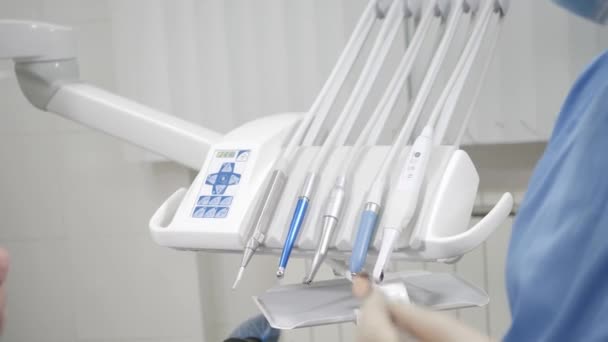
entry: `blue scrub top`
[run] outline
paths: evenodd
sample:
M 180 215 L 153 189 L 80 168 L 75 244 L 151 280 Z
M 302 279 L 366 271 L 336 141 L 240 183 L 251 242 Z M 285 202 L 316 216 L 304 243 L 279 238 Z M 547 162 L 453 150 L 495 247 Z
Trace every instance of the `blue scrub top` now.
M 608 341 L 608 51 L 592 63 L 575 84 L 564 104 L 545 152 L 535 169 L 526 194 L 514 223 L 507 264 L 507 286 L 512 319 L 512 325 L 504 338 L 505 341 Z

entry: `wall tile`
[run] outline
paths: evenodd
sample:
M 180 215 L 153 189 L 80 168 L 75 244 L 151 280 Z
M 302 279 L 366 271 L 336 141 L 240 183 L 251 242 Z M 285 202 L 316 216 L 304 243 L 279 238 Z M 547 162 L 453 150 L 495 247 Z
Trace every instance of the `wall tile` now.
M 63 203 L 63 193 L 60 182 L 60 170 L 57 164 L 57 157 L 62 151 L 56 135 L 30 135 L 16 136 L 0 134 L 0 164 L 2 168 L 0 173 L 0 216 L 3 220 L 3 226 L 0 230 L 0 240 L 12 240 L 35 239 L 66 236 L 66 231 L 63 214 L 58 203 Z
M 149 237 L 127 237 L 121 238 L 78 238 L 70 239 L 69 256 L 74 262 L 74 282 L 77 286 L 74 290 L 74 306 L 79 314 L 74 321 L 79 339 L 118 339 L 185 338 L 200 338 L 200 323 L 197 276 L 193 270 L 196 264 L 193 253 L 179 252 L 156 246 Z
M 45 239 L 41 240 L 23 242 L 7 241 L 0 241 L 0 245 L 9 251 L 11 259 L 11 267 L 7 283 L 8 304 L 7 311 L 8 315 L 6 329 L 0 340 L 7 342 L 25 341 L 32 342 L 59 342 L 74 341 L 76 330 L 74 326 L 74 321 L 79 313 L 75 307 L 73 268 L 68 249 L 68 242 L 64 240 Z
M 57 23 L 61 23 L 67 25 L 76 25 L 84 23 L 89 23 L 93 22 L 106 21 L 110 18 L 110 12 L 108 6 L 108 1 L 102 0 L 42 0 L 41 3 L 42 14 L 46 20 Z

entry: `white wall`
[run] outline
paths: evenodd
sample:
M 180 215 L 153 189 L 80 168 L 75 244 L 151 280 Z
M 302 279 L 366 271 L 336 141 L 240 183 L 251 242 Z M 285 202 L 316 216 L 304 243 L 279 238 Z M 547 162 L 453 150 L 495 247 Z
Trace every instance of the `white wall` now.
M 8 342 L 70 342 L 159 341 L 196 342 L 202 339 L 198 278 L 194 254 L 176 252 L 156 246 L 148 234 L 147 221 L 159 203 L 177 187 L 188 184 L 190 176 L 186 170 L 173 164 L 141 164 L 127 161 L 122 143 L 33 108 L 20 93 L 9 63 L 3 62 L 0 68 L 0 245 L 9 250 L 12 264 L 8 282 L 8 320 L 5 333 L 0 340 Z M 109 8 L 106 1 L 20 1 L 0 1 L 0 17 L 44 20 L 72 26 L 78 31 L 80 64 L 83 78 L 111 90 L 117 91 L 113 57 L 112 27 Z
M 145 225 L 154 208 L 173 190 L 188 183 L 191 176 L 186 170 L 169 163 L 139 163 L 153 158 L 114 140 L 30 107 L 20 93 L 6 62 L 0 68 L 0 117 L 0 244 L 9 248 L 14 262 L 9 282 L 9 325 L 2 341 L 177 341 L 220 340 L 241 320 L 257 312 L 249 297 L 274 284 L 275 257 L 256 257 L 244 283 L 237 292 L 228 291 L 240 257 L 202 253 L 196 258 L 190 253 L 170 251 L 153 245 Z M 248 120 L 280 111 L 306 111 L 330 70 L 364 5 L 366 0 L 255 1 L 229 0 L 128 0 L 7 0 L 0 3 L 0 17 L 47 20 L 76 27 L 79 34 L 82 78 L 157 108 L 224 132 Z M 552 128 L 552 121 L 571 82 L 587 62 L 608 43 L 606 31 L 565 14 L 545 1 L 514 0 L 502 36 L 498 52 L 468 134 L 468 141 L 478 143 L 544 140 Z M 504 290 L 503 268 L 510 221 L 483 246 L 465 257 L 457 266 L 404 264 L 399 267 L 455 271 L 489 291 L 493 302 L 486 308 L 459 311 L 453 315 L 498 338 L 510 323 Z M 473 150 L 475 161 L 482 164 L 483 199 L 504 188 L 521 194 L 540 148 Z M 285 341 L 352 341 L 352 325 L 304 329 L 286 334 Z M 387 62 L 394 66 L 406 41 L 404 33 Z M 291 265 L 295 270 L 287 281 L 298 282 L 306 266 L 304 261 Z M 391 74 L 384 71 L 372 98 L 377 99 Z

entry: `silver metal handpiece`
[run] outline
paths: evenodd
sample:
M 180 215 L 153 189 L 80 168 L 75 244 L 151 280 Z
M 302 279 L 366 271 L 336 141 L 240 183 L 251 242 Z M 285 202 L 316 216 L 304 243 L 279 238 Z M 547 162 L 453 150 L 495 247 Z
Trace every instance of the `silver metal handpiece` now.
M 253 216 L 258 218 L 254 221 L 253 232 L 245 247 L 240 268 L 232 288 L 235 289 L 242 277 L 245 269 L 253 256 L 259 247 L 263 242 L 271 220 L 275 211 L 286 183 L 287 177 L 283 170 L 277 169 L 272 173 L 267 187 L 263 195 L 263 201 L 257 211 L 258 215 Z
M 335 231 L 343 211 L 346 196 L 345 187 L 346 177 L 338 177 L 334 186 L 330 192 L 327 203 L 325 207 L 325 213 L 323 217 L 323 226 L 321 240 L 318 246 L 309 272 L 303 281 L 306 284 L 310 284 L 314 279 L 327 254 L 331 240 Z

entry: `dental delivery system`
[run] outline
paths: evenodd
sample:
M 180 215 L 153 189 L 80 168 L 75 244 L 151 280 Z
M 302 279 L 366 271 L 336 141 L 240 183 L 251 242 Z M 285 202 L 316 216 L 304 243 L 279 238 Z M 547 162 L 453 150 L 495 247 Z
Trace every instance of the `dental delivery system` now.
M 242 253 L 242 261 L 233 287 L 237 286 L 254 253 L 280 255 L 277 276 L 284 275 L 290 256 L 312 258 L 312 265 L 302 284 L 277 286 L 253 298 L 273 327 L 285 329 L 353 321 L 358 303 L 350 295 L 349 275 L 363 271 L 368 259 L 374 263 L 373 275 L 385 292 L 434 309 L 450 309 L 484 305 L 489 301 L 485 292 L 455 275 L 429 272 L 392 273 L 385 267 L 390 260 L 416 260 L 439 262 L 455 260 L 482 244 L 505 220 L 514 206 L 511 194 L 504 194 L 486 216 L 472 227 L 468 227 L 479 184 L 479 176 L 468 154 L 458 148 L 481 88 L 481 80 L 463 120 L 451 120 L 487 30 L 508 11 L 508 0 L 370 0 L 322 89 L 307 113 L 284 113 L 253 120 L 223 135 L 108 92 L 80 80 L 73 31 L 66 27 L 30 21 L 0 20 L 0 59 L 13 59 L 16 79 L 25 97 L 37 108 L 60 115 L 166 157 L 199 172 L 189 188 L 178 189 L 156 210 L 149 222 L 150 233 L 157 244 L 180 250 Z M 418 23 L 414 33 L 373 112 L 363 111 L 382 68 L 403 22 Z M 396 139 L 388 146 L 377 145 L 404 88 L 415 72 L 423 77 Z M 460 55 L 423 128 L 411 146 L 407 146 L 434 88 L 450 51 Z M 336 109 L 336 120 L 328 120 L 349 76 L 358 71 L 354 66 L 368 40 L 373 42 L 361 71 L 342 109 Z M 464 13 L 474 13 L 464 48 L 456 46 L 456 32 Z M 323 263 L 345 278 L 322 281 L 313 280 Z M 426 71 L 422 69 L 422 48 L 439 37 Z M 457 132 L 455 143 L 443 142 L 449 125 Z M 432 31 L 434 21 L 441 22 L 445 30 Z M 424 297 L 417 291 L 408 292 L 408 287 L 424 288 Z M 346 146 L 347 139 L 358 133 L 353 146 Z M 354 131 L 356 121 L 363 121 L 361 132 Z M 377 22 L 380 26 L 373 40 L 369 39 Z M 498 33 L 491 42 L 495 50 Z M 415 91 L 414 81 L 408 87 Z

